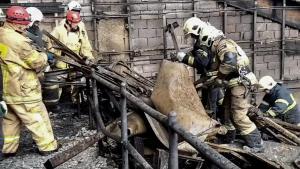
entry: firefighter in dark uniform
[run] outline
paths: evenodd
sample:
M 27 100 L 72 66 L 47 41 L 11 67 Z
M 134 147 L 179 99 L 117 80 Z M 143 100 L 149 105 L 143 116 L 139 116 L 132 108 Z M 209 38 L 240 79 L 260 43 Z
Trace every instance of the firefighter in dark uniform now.
M 202 21 L 198 18 L 192 17 L 185 22 L 183 29 L 185 35 L 190 36 L 194 39 L 199 40 L 200 45 L 206 46 L 208 50 L 198 50 L 198 54 L 202 57 L 208 57 L 205 63 L 199 62 L 198 56 L 191 52 L 187 53 L 182 52 L 178 52 L 177 59 L 182 62 L 186 63 L 191 66 L 208 67 L 208 73 L 217 71 L 217 74 L 210 76 L 217 82 L 229 81 L 226 84 L 226 91 L 223 103 L 225 110 L 224 114 L 225 118 L 224 126 L 228 129 L 233 141 L 235 134 L 235 127 L 239 130 L 246 143 L 245 149 L 255 152 L 259 152 L 263 151 L 263 144 L 260 133 L 255 124 L 251 121 L 247 115 L 248 109 L 250 106 L 248 102 L 248 89 L 258 83 L 256 78 L 249 68 L 249 60 L 245 53 L 233 40 L 226 38 L 222 32 L 211 25 Z M 211 58 L 208 52 L 211 52 Z
M 260 86 L 266 93 L 263 99 L 263 102 L 259 105 L 259 109 L 263 112 L 265 113 L 265 115 L 278 118 L 286 122 L 300 126 L 300 112 L 298 106 L 298 105 L 295 100 L 292 93 L 282 84 L 278 83 L 270 76 L 264 76 L 259 80 L 259 84 Z

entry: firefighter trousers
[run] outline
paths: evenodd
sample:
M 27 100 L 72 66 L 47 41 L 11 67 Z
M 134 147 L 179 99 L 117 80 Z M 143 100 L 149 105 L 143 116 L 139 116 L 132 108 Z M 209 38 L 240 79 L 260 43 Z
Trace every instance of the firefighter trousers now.
M 223 102 L 225 110 L 224 119 L 225 126 L 230 130 L 233 130 L 235 127 L 240 131 L 241 135 L 246 135 L 250 133 L 256 129 L 256 125 L 251 121 L 247 115 L 248 109 L 250 106 L 248 102 L 250 100 L 245 96 L 246 88 L 242 85 L 241 85 L 226 89 L 225 98 L 231 98 L 229 99 L 224 99 L 224 102 Z
M 54 137 L 50 121 L 47 110 L 43 102 L 41 101 L 36 103 L 16 104 L 8 104 L 8 111 L 6 115 L 3 120 L 3 128 L 4 140 L 3 153 L 15 153 L 18 149 L 21 129 L 22 123 L 29 130 L 32 135 L 33 140 L 34 140 L 38 147 L 39 151 L 51 151 L 57 149 L 58 144 Z

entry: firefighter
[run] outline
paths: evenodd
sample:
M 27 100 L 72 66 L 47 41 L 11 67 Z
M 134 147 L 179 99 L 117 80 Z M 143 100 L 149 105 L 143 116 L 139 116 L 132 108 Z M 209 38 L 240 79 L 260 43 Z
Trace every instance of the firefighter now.
M 74 11 L 69 10 L 67 13 L 65 22 L 63 25 L 59 25 L 50 33 L 59 40 L 76 53 L 83 57 L 86 61 L 88 63 L 92 63 L 94 59 L 92 52 L 92 49 L 89 41 L 88 38 L 87 32 L 79 27 L 79 23 L 81 22 L 81 18 L 79 13 Z M 61 61 L 57 61 L 55 66 L 59 69 L 64 69 L 69 68 L 69 65 Z M 58 56 L 59 56 L 63 57 L 64 55 L 63 51 L 59 50 L 51 49 L 52 46 L 50 41 L 50 46 L 47 46 Z
M 280 118 L 280 119 L 289 123 L 294 124 L 300 126 L 300 112 L 298 106 L 298 105 L 295 100 L 292 93 L 282 84 L 278 83 L 270 76 L 263 76 L 259 81 L 260 88 L 264 90 L 266 94 L 263 98 L 263 102 L 260 104 L 258 108 L 268 116 Z
M 29 26 L 27 29 L 27 35 L 33 42 L 35 44 L 40 48 L 44 48 L 44 43 L 42 39 L 42 32 L 40 30 L 39 26 L 44 17 L 43 14 L 38 8 L 34 7 L 29 7 L 25 10 L 30 14 L 31 20 Z
M 232 138 L 227 141 L 230 142 L 235 139 L 235 126 L 239 130 L 246 143 L 245 148 L 252 151 L 257 152 L 263 151 L 263 144 L 260 133 L 255 124 L 251 121 L 247 115 L 248 109 L 250 107 L 248 101 L 248 92 L 251 86 L 258 83 L 254 74 L 249 70 L 249 59 L 241 48 L 232 40 L 225 37 L 222 31 L 217 29 L 208 23 L 202 21 L 196 17 L 192 17 L 185 22 L 183 30 L 186 37 L 191 37 L 197 40 L 199 44 L 205 46 L 194 53 L 190 52 L 186 53 L 182 52 L 178 52 L 177 57 L 178 60 L 186 64 L 196 67 L 205 67 L 207 70 L 207 74 L 213 73 L 212 77 L 216 83 L 225 86 L 226 90 L 225 95 L 223 103 L 225 110 L 225 125 L 228 130 L 228 135 Z M 229 83 L 224 84 L 222 83 L 226 81 Z M 232 117 L 233 122 L 230 121 Z
M 48 113 L 42 101 L 41 90 L 41 86 L 38 77 L 47 65 L 47 57 L 45 53 L 41 53 L 33 49 L 33 48 L 30 44 L 30 39 L 23 35 L 30 22 L 30 16 L 24 7 L 17 6 L 13 6 L 7 9 L 6 20 L 3 27 L 0 27 L 0 64 L 2 69 L 3 81 L 3 100 L 7 103 L 8 111 L 3 120 L 4 145 L 3 150 L 4 157 L 10 156 L 15 154 L 18 148 L 20 139 L 21 125 L 24 124 L 26 128 L 30 131 L 41 155 L 47 155 L 58 149 L 58 145 L 56 140 L 54 137 Z
M 2 78 L 1 65 L 0 68 L 0 161 L 3 160 L 2 150 L 4 143 L 3 128 L 2 126 L 3 122 L 3 118 L 7 112 L 7 106 L 5 102 L 4 100 L 3 102 L 3 82 Z M 5 21 L 5 17 L 6 17 L 4 13 L 0 7 L 0 27 L 2 27 Z

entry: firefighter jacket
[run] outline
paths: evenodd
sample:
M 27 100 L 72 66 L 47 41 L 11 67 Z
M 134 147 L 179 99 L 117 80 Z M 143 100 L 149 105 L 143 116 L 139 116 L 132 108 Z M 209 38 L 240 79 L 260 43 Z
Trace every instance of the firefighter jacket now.
M 31 43 L 30 39 L 15 31 L 13 24 L 9 23 L 5 23 L 4 27 L 0 27 L 0 62 L 2 71 L 3 79 L 3 100 L 8 104 L 32 103 L 37 102 L 42 100 L 41 91 L 41 86 L 37 74 L 43 70 L 47 65 L 47 58 L 46 54 L 37 52 L 30 44 Z
M 291 92 L 285 87 L 281 84 L 277 83 L 270 91 L 268 94 L 267 92 L 263 99 L 264 102 L 267 102 L 259 105 L 260 110 L 263 112 L 265 112 L 274 117 L 279 115 L 288 114 L 299 113 L 297 108 L 297 104 Z
M 78 26 L 78 29 L 75 31 L 68 31 L 65 24 L 61 24 L 54 28 L 54 29 L 51 33 L 51 34 L 76 53 L 83 57 L 83 58 L 87 58 L 93 60 L 94 58 L 92 52 L 92 48 L 89 41 L 87 33 L 84 26 Z M 52 47 L 51 40 L 48 45 L 48 49 L 53 52 L 58 56 L 62 56 L 62 58 L 65 54 L 60 50 L 53 49 Z M 57 61 L 56 66 L 56 67 L 61 69 L 68 68 L 67 64 L 61 61 Z M 83 24 L 78 24 L 81 25 Z
M 183 62 L 198 69 L 198 71 L 206 73 L 218 71 L 219 78 L 229 81 L 229 87 L 233 87 L 238 85 L 244 82 L 244 78 L 248 85 L 252 85 L 257 83 L 257 80 L 254 74 L 250 71 L 249 66 L 249 60 L 245 53 L 233 40 L 224 37 L 220 37 L 216 40 L 215 40 L 210 48 L 201 47 L 201 46 L 197 49 L 194 45 L 194 51 L 190 52 L 184 57 Z

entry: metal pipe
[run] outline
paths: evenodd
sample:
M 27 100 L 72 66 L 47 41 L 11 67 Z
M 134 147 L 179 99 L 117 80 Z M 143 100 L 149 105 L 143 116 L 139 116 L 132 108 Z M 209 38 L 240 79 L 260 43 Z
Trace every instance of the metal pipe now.
M 255 8 L 253 18 L 253 42 L 256 42 L 257 37 L 256 35 L 257 31 L 256 33 L 257 27 L 257 8 L 256 10 L 257 4 L 257 0 L 254 0 L 254 6 Z M 253 45 L 253 49 L 252 62 L 252 70 L 255 75 L 256 72 L 256 66 L 255 68 L 256 60 L 256 43 L 251 44 Z M 256 95 L 254 94 L 252 94 L 252 102 L 256 103 Z
M 127 9 L 127 13 L 129 14 L 127 18 L 128 30 L 128 47 L 131 52 L 132 48 L 132 36 L 131 21 L 131 12 L 130 5 L 129 5 L 125 8 Z M 131 61 L 133 60 L 133 56 L 131 56 L 131 53 L 127 54 L 129 55 L 130 62 Z M 127 4 L 130 0 L 126 0 Z M 133 66 L 133 64 L 130 64 L 130 66 Z
M 169 127 L 177 132 L 182 137 L 206 158 L 210 161 L 217 165 L 219 167 L 225 169 L 238 169 L 239 167 L 237 166 L 229 160 L 220 154 L 215 150 L 203 142 L 196 136 L 191 133 L 184 130 L 179 124 L 176 123 Z M 167 117 L 161 113 L 155 110 L 151 107 L 146 104 L 140 99 L 133 95 L 127 91 L 124 93 L 126 94 L 126 98 L 146 113 L 160 122 L 168 126 L 167 119 Z M 105 86 L 111 89 L 112 90 L 119 91 L 121 88 L 117 86 L 112 84 L 104 79 L 100 77 L 93 71 L 92 70 L 91 76 L 100 83 Z
M 226 12 L 227 7 L 227 3 L 228 2 L 224 1 L 224 8 L 223 23 L 223 31 L 226 36 L 227 33 L 227 10 Z
M 167 22 L 166 16 L 164 13 L 162 16 L 163 26 L 163 45 L 164 59 L 168 58 L 167 57 L 167 45 L 166 30 L 165 32 L 164 28 L 166 28 Z
M 281 56 L 280 61 L 281 59 L 280 79 L 283 80 L 284 78 L 284 74 L 285 74 L 284 70 L 284 66 L 285 50 L 284 52 L 285 46 L 285 29 L 286 13 L 285 8 L 283 8 L 282 13 L 282 23 L 281 38 L 282 38 L 281 45 L 282 50 L 281 52 Z M 283 0 L 283 7 L 287 6 L 286 5 L 286 0 Z
M 175 132 L 169 127 L 169 159 L 168 168 L 171 169 L 178 169 L 178 136 L 176 132 Z M 170 127 L 174 123 L 176 123 L 176 112 L 172 112 L 169 114 L 168 123 Z
M 117 142 L 121 142 L 121 138 L 119 136 L 115 135 L 114 135 L 107 130 L 105 126 L 102 118 L 99 111 L 99 105 L 97 91 L 97 85 L 96 80 L 93 80 L 93 95 L 95 114 L 97 122 L 98 123 L 103 134 L 117 141 Z M 148 163 L 137 151 L 129 142 L 126 144 L 125 145 L 129 152 L 135 160 L 145 168 L 148 169 L 152 169 L 152 168 Z M 92 74 L 94 74 L 95 76 L 95 74 L 92 70 Z M 118 88 L 119 90 L 117 91 L 120 91 L 120 88 Z
M 121 131 L 122 155 L 122 169 L 128 169 L 129 165 L 128 158 L 128 151 L 125 145 L 127 145 L 128 139 L 128 133 L 127 114 L 126 95 L 125 97 L 126 88 L 126 84 L 127 83 L 123 82 L 121 84 L 121 92 L 122 96 L 121 105 L 122 109 L 121 114 Z

